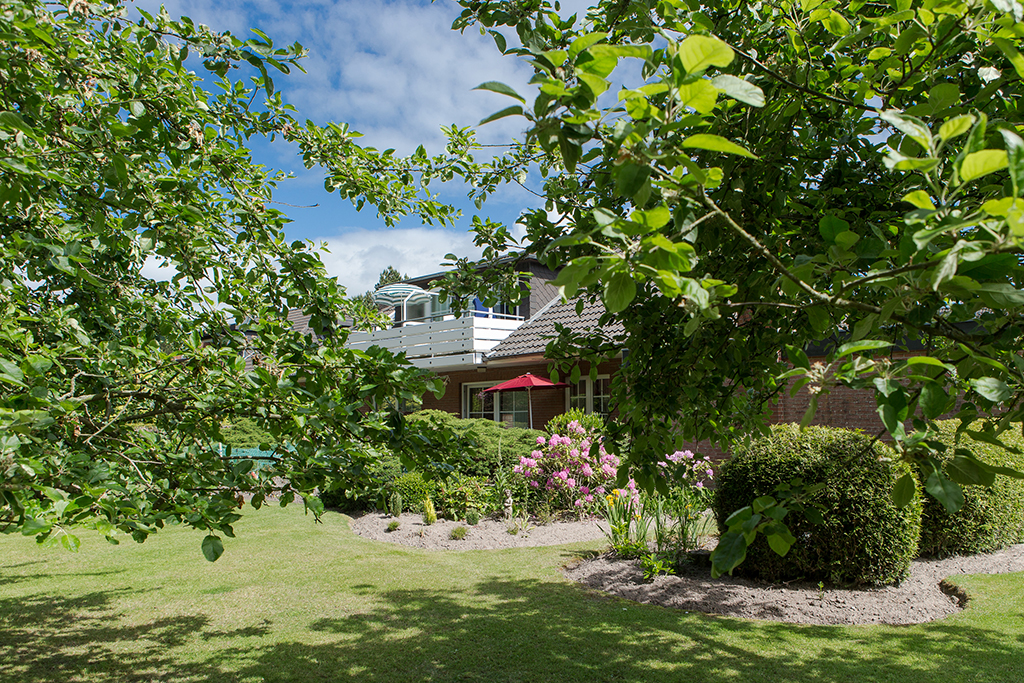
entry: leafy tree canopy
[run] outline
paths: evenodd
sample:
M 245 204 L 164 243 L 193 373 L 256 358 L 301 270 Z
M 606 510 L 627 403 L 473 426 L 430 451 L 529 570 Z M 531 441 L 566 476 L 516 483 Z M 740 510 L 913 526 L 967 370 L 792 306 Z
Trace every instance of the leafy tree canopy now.
M 533 64 L 538 94 L 530 101 L 501 82 L 479 87 L 510 96 L 510 106 L 490 117 L 522 116 L 529 126 L 524 142 L 475 178 L 480 198 L 535 163 L 545 176 L 543 209 L 524 213 L 529 252 L 557 269 L 565 294 L 598 297 L 626 329 L 620 339 L 565 334 L 548 348 L 556 357 L 596 359 L 625 346 L 630 356 L 613 386 L 621 418 L 617 439 L 626 459 L 621 473 L 653 489 L 657 460 L 684 439 L 729 443 L 764 428 L 768 408 L 789 387 L 811 386 L 815 398 L 837 384 L 875 392 L 880 416 L 901 457 L 924 467 L 927 491 L 953 510 L 963 502 L 959 484 L 989 483 L 997 473 L 1020 477 L 959 449 L 943 468 L 933 419 L 953 411 L 974 438 L 989 442 L 1024 420 L 1024 297 L 1021 255 L 1024 236 L 1024 143 L 1021 139 L 1024 11 L 1017 0 L 788 1 L 602 0 L 584 16 L 560 17 L 557 3 L 465 1 L 456 28 L 490 30 L 500 51 Z M 479 223 L 476 232 L 490 259 L 511 247 L 505 226 Z M 826 364 L 812 366 L 803 350 L 814 340 L 835 342 Z M 910 338 L 925 343 L 925 354 L 903 359 L 891 355 Z M 467 265 L 449 283 L 455 291 L 475 287 Z M 894 491 L 902 505 L 915 494 L 909 476 Z M 522 47 L 509 46 L 498 28 L 514 27 Z
M 419 189 L 429 177 L 463 156 L 470 139 L 457 130 L 446 155 L 429 159 L 421 149 L 408 160 L 360 146 L 348 126 L 300 121 L 274 88 L 273 75 L 301 67 L 302 46 L 278 47 L 261 31 L 248 41 L 162 13 L 129 23 L 121 3 L 70 2 L 67 9 L 37 0 L 5 1 L 0 18 L 0 386 L 0 528 L 78 548 L 75 527 L 93 527 L 113 542 L 127 535 L 139 541 L 166 524 L 179 523 L 208 531 L 202 550 L 211 561 L 223 551 L 220 535 L 230 536 L 245 495 L 258 507 L 273 494 L 285 505 L 300 497 L 316 513 L 315 488 L 341 471 L 356 477 L 374 456 L 366 445 L 386 446 L 420 461 L 443 451 L 444 434 L 414 434 L 389 407 L 441 388 L 436 379 L 377 348 L 362 353 L 343 348 L 348 331 L 337 324 L 352 306 L 309 244 L 285 240 L 286 217 L 271 206 L 272 190 L 284 178 L 253 162 L 246 145 L 253 136 L 280 137 L 297 144 L 307 165 L 324 165 L 328 187 L 357 205 L 374 205 L 388 224 L 404 213 L 447 224 L 456 213 Z M 282 444 L 271 458 L 259 463 L 216 451 L 222 423 L 245 417 Z M 286 321 L 292 308 L 307 313 L 318 338 L 300 336 Z M 169 281 L 157 281 L 142 272 L 148 262 L 168 266 Z M 246 82 L 237 77 L 239 65 L 254 76 Z

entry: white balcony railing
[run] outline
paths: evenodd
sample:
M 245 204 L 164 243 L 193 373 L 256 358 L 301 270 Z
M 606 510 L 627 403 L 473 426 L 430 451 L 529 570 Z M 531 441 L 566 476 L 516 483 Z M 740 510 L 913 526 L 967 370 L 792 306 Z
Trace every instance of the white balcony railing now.
M 364 350 L 372 346 L 380 346 L 395 353 L 404 352 L 414 366 L 438 370 L 473 366 L 482 363 L 484 354 L 496 346 L 523 323 L 522 318 L 511 316 L 496 316 L 484 317 L 468 312 L 463 317 L 432 322 L 407 321 L 400 327 L 370 332 L 355 332 L 350 335 L 347 346 L 354 349 Z

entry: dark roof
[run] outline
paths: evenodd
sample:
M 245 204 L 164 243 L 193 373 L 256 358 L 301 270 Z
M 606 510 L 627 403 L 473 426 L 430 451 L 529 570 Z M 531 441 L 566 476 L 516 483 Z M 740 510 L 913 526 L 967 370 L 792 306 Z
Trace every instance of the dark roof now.
M 600 301 L 593 302 L 583 299 L 584 305 L 581 313 L 577 316 L 576 305 L 581 299 L 576 298 L 564 303 L 556 299 L 513 332 L 486 355 L 487 360 L 526 355 L 543 354 L 547 343 L 557 335 L 555 324 L 561 324 L 578 333 L 599 328 L 598 322 L 606 310 Z M 620 323 L 616 321 L 602 328 L 609 335 L 621 334 L 624 330 Z
M 293 329 L 303 335 L 312 335 L 316 338 L 316 335 L 309 323 L 311 315 L 303 313 L 301 309 L 290 309 L 287 316 L 288 322 L 292 325 Z M 346 328 L 352 327 L 352 321 L 348 319 L 339 319 L 337 324 L 341 327 Z
M 310 315 L 303 313 L 301 309 L 290 309 L 288 313 L 287 320 L 291 323 L 293 328 L 302 335 L 314 334 L 309 325 Z

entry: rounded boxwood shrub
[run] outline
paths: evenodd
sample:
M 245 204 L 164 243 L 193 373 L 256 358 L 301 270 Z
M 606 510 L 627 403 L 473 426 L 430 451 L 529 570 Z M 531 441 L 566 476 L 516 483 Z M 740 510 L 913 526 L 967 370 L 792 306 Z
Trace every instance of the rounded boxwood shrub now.
M 424 479 L 421 473 L 412 471 L 401 475 L 391 483 L 391 491 L 400 495 L 403 502 L 403 510 L 415 512 L 421 512 L 423 508 L 423 501 L 434 494 L 435 483 Z
M 870 447 L 871 440 L 861 433 L 844 429 L 812 427 L 802 431 L 795 425 L 772 426 L 770 436 L 757 439 L 746 447 L 740 447 L 719 471 L 713 507 L 721 531 L 725 531 L 724 522 L 731 513 L 750 504 L 757 496 L 772 495 L 776 486 L 800 477 L 806 484 L 822 483 L 826 486 L 811 499 L 822 509 L 824 524 L 814 525 L 798 512 L 791 512 L 784 520 L 797 540 L 784 558 L 770 549 L 764 536 L 759 535 L 748 548 L 746 560 L 735 571 L 749 577 L 775 582 L 803 579 L 839 585 L 890 584 L 905 578 L 911 562 L 917 555 L 921 510 L 920 497 L 901 510 L 892 501 L 893 484 L 908 468 L 887 458 L 885 446 Z
M 922 517 L 922 527 L 919 551 L 920 555 L 942 557 L 990 552 L 1012 544 L 1024 542 L 1024 481 L 1004 476 L 997 476 L 992 487 L 975 485 L 962 487 L 965 503 L 958 512 L 951 514 L 932 496 L 925 495 Z M 983 462 L 1024 471 L 1024 455 L 1017 455 L 997 446 L 977 441 L 964 434 L 958 447 L 967 449 Z M 941 433 L 940 439 L 949 449 L 941 459 L 952 459 L 957 419 L 938 422 Z M 1024 441 L 1018 433 L 1007 431 L 1000 435 L 1001 442 L 1024 451 Z M 927 474 L 918 470 L 919 477 L 923 481 Z

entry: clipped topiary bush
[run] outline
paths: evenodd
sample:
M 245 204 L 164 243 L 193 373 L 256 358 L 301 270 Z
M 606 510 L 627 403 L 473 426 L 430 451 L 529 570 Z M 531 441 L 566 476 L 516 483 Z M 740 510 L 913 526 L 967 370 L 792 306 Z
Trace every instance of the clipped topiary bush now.
M 468 438 L 472 445 L 463 455 L 463 462 L 451 464 L 463 475 L 491 478 L 500 466 L 510 467 L 519 462 L 521 455 L 528 455 L 536 447 L 537 437 L 545 436 L 542 431 L 507 427 L 495 421 L 483 419 L 463 419 L 446 412 L 434 410 L 424 410 L 408 415 L 407 420 L 429 420 L 436 424 L 450 427 L 455 433 Z
M 770 434 L 737 451 L 719 470 L 713 507 L 721 531 L 727 516 L 759 497 L 771 494 L 776 486 L 800 477 L 806 484 L 825 483 L 825 487 L 811 500 L 822 508 L 824 524 L 814 525 L 797 512 L 784 518 L 797 541 L 783 558 L 770 549 L 765 538 L 759 535 L 747 550 L 747 558 L 735 571 L 749 577 L 775 582 L 798 579 L 819 580 L 836 585 L 889 584 L 903 580 L 917 554 L 921 509 L 920 496 L 902 510 L 892 502 L 892 486 L 907 468 L 886 458 L 884 446 L 870 447 L 870 438 L 856 431 L 815 426 L 801 432 L 796 425 L 773 426 Z
M 391 491 L 400 495 L 403 505 L 403 509 L 414 512 L 422 511 L 423 502 L 433 494 L 435 489 L 435 483 L 425 480 L 419 472 L 413 471 L 401 475 L 391 483 Z
M 919 551 L 920 555 L 942 557 L 990 552 L 1012 544 L 1024 542 L 1024 481 L 998 475 L 991 487 L 976 485 L 962 486 L 965 502 L 958 512 L 951 514 L 933 496 L 924 496 L 921 537 Z M 961 438 L 959 447 L 967 449 L 983 462 L 1024 471 L 1024 455 L 1018 455 L 997 446 L 977 441 L 965 434 Z M 943 459 L 952 459 L 957 420 L 939 421 L 942 442 L 949 448 Z M 1000 437 L 1001 442 L 1024 451 L 1024 442 L 1019 433 L 1006 431 Z M 923 480 L 927 475 L 919 471 L 919 479 Z

